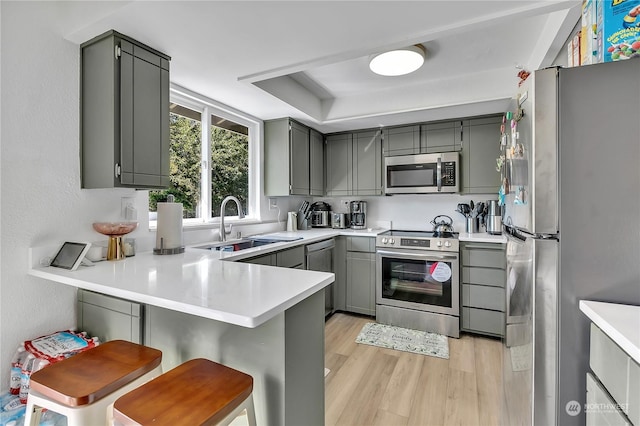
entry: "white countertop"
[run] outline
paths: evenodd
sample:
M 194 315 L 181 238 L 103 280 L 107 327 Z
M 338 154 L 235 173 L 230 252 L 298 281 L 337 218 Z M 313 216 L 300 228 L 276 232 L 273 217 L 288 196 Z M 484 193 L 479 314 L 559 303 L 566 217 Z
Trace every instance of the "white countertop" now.
M 292 231 L 284 231 L 265 234 L 261 234 L 258 236 L 277 238 L 300 238 L 299 240 L 280 242 L 234 252 L 214 251 L 211 253 L 215 258 L 235 261 L 249 258 L 276 251 L 294 247 L 300 245 L 304 245 L 338 236 L 348 236 L 375 237 L 380 233 L 387 231 L 387 228 L 371 228 L 359 230 L 352 229 L 312 228 L 308 230 Z M 204 244 L 195 244 L 190 247 L 196 247 L 201 246 Z M 230 239 L 229 243 L 233 243 Z
M 613 303 L 580 300 L 579 305 L 580 310 L 596 325 L 627 353 L 635 362 L 640 364 L 640 306 L 636 306 Z
M 29 270 L 30 275 L 96 292 L 241 326 L 255 328 L 335 281 L 334 274 L 328 273 L 224 261 L 215 258 L 209 251 L 187 248 L 185 253 L 173 255 L 155 255 L 150 252 L 142 253 L 122 260 L 97 262 L 94 267 L 80 267 L 76 272 L 52 267 L 36 267 Z
M 501 243 L 506 243 L 507 239 L 505 235 L 494 235 L 484 232 L 479 233 L 459 233 L 458 237 L 459 241 L 472 242 L 478 242 Z
M 255 328 L 335 281 L 334 274 L 329 273 L 283 268 L 222 260 L 239 260 L 334 237 L 339 235 L 372 237 L 386 230 L 381 228 L 360 230 L 344 229 L 316 228 L 297 232 L 281 232 L 264 234 L 273 237 L 302 237 L 297 241 L 281 242 L 235 252 L 213 251 L 193 248 L 202 244 L 187 247 L 185 253 L 173 255 L 155 255 L 150 252 L 140 253 L 122 260 L 97 262 L 93 267 L 81 267 L 75 271 L 39 266 L 39 259 L 56 252 L 42 248 L 31 249 L 31 265 L 29 275 L 112 296 L 250 328 Z

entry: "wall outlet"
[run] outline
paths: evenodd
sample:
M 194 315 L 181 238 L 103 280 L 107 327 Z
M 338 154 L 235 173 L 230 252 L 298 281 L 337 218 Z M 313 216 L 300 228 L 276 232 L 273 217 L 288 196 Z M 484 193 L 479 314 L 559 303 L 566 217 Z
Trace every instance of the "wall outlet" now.
M 270 210 L 278 208 L 277 207 L 277 199 L 275 198 L 269 198 L 269 208 Z
M 349 209 L 349 204 L 350 200 L 342 199 L 340 201 L 341 208 L 342 206 L 347 212 Z
M 133 217 L 135 210 L 135 197 L 121 197 L 121 211 L 120 215 L 121 219 L 132 220 L 137 219 Z

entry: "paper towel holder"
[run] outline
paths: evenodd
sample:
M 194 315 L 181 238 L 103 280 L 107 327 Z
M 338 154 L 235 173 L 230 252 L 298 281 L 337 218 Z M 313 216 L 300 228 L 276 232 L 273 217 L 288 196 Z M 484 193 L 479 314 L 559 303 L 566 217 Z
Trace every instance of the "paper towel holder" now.
M 184 253 L 185 249 L 185 247 L 184 246 L 173 248 L 165 248 L 163 247 L 164 241 L 163 237 L 162 239 L 161 237 L 161 247 L 159 248 L 154 248 L 153 251 L 154 254 L 165 255 L 177 254 Z
M 164 238 L 160 236 L 160 246 L 153 249 L 153 254 L 164 255 L 168 255 L 184 253 L 186 248 L 182 245 L 177 247 L 169 248 L 164 248 Z M 174 196 L 170 193 L 167 198 L 167 202 L 174 203 Z M 180 209 L 182 206 L 180 203 Z

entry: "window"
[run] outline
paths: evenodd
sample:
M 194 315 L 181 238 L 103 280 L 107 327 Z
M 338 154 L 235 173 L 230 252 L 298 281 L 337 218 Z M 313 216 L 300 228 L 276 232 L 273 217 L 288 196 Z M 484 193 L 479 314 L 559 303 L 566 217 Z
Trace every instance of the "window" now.
M 210 222 L 219 217 L 222 201 L 226 196 L 233 195 L 240 200 L 246 220 L 257 219 L 255 193 L 253 189 L 250 163 L 257 152 L 254 135 L 258 123 L 237 113 L 221 108 L 212 101 L 178 93 L 172 88 L 170 111 L 170 188 L 165 190 L 149 191 L 149 217 L 151 222 L 156 220 L 157 203 L 166 201 L 168 194 L 174 195 L 175 201 L 183 204 L 184 225 L 195 225 Z M 227 203 L 225 210 L 225 217 L 239 216 L 235 203 Z

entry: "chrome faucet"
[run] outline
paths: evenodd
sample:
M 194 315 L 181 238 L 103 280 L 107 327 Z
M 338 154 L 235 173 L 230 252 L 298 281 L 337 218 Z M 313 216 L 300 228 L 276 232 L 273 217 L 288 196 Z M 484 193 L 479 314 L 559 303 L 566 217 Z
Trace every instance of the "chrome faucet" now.
M 234 201 L 236 204 L 238 212 L 238 218 L 240 219 L 244 218 L 244 213 L 243 213 L 240 201 L 234 196 L 228 196 L 223 199 L 221 204 L 220 211 L 220 227 L 219 232 L 221 241 L 226 241 L 226 235 L 230 234 L 232 229 L 232 225 L 231 224 L 229 230 L 227 232 L 224 224 L 225 212 L 225 208 L 228 201 Z

